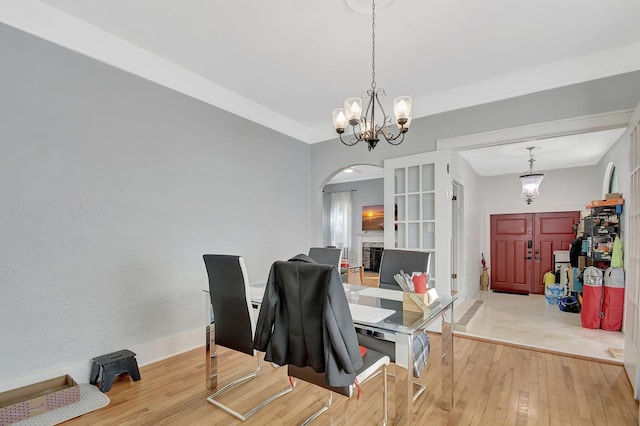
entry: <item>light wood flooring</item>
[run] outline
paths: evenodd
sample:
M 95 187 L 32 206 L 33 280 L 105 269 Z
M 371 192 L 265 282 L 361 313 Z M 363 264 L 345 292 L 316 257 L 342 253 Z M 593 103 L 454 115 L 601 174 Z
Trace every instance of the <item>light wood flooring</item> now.
M 435 333 L 432 337 L 432 359 L 419 381 L 427 385 L 427 391 L 417 400 L 413 425 L 638 425 L 638 404 L 632 397 L 632 390 L 623 367 L 458 337 L 454 337 L 454 410 L 450 413 L 438 408 L 440 381 L 440 361 L 436 355 L 440 350 L 440 336 Z M 133 382 L 124 374 L 107 394 L 111 400 L 108 406 L 65 423 L 71 425 L 236 425 L 243 423 L 205 401 L 212 392 L 206 389 L 204 375 L 204 349 L 200 348 L 141 368 L 142 381 Z M 327 397 L 327 391 L 299 381 L 295 390 L 262 410 L 244 424 L 251 425 L 296 425 L 321 406 Z M 335 395 L 331 408 L 312 424 L 321 425 L 372 425 L 381 423 L 381 376 L 363 385 L 364 393 L 359 400 Z M 265 363 L 258 379 L 224 400 L 241 410 L 288 385 L 285 368 L 274 368 Z M 220 385 L 231 381 L 230 375 L 252 370 L 256 359 L 220 347 L 219 353 Z

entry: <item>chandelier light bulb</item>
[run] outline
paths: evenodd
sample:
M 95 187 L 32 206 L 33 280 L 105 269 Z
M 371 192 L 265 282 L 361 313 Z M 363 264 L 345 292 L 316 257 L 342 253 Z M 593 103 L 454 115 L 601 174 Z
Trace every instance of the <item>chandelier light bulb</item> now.
M 336 108 L 333 112 L 333 123 L 335 128 L 338 133 L 342 133 L 345 129 L 348 121 L 345 112 L 343 108 Z
M 410 125 L 411 120 L 412 116 L 412 98 L 408 96 L 399 96 L 394 101 L 394 113 L 396 118 L 396 122 L 399 129 L 407 131 Z
M 362 99 L 358 97 L 353 97 L 355 98 L 350 98 L 345 101 L 345 108 L 346 115 L 350 125 L 354 126 L 358 124 L 360 120 L 362 113 Z

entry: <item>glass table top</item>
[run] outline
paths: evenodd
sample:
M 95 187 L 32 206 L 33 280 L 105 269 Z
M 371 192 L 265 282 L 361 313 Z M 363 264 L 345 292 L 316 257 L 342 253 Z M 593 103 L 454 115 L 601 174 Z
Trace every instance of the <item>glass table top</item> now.
M 345 293 L 351 312 L 354 323 L 360 327 L 378 331 L 382 330 L 396 333 L 411 334 L 424 327 L 450 308 L 457 297 L 441 297 L 435 302 L 429 306 L 429 312 L 421 313 L 403 310 L 403 292 L 367 286 L 348 284 L 344 284 Z M 250 286 L 251 292 L 249 297 L 255 306 L 261 305 L 264 287 L 256 286 Z M 208 297 L 208 290 L 203 290 Z
M 429 312 L 421 313 L 403 310 L 403 292 L 359 285 L 345 284 L 345 293 L 350 306 L 354 323 L 363 326 L 368 326 L 376 330 L 386 330 L 397 333 L 410 334 L 424 327 L 433 320 L 449 309 L 455 300 L 455 297 L 441 297 L 429 307 Z M 378 317 L 374 316 L 374 311 L 378 311 Z

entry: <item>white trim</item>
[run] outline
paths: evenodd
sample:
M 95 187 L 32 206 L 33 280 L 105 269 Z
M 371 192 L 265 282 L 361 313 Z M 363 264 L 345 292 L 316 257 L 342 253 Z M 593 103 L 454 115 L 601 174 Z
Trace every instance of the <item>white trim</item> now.
M 428 95 L 427 97 L 414 99 L 414 118 L 497 101 L 593 80 L 633 71 L 640 69 L 640 42 L 611 49 L 571 58 L 494 78 L 466 86 Z
M 4 23 L 125 71 L 167 87 L 304 142 L 313 143 L 336 139 L 336 134 L 328 120 L 326 124 L 311 126 L 304 125 L 225 88 L 207 79 L 81 20 L 37 0 L 4 0 L 0 9 L 0 21 Z M 632 44 L 568 59 L 464 86 L 429 94 L 414 100 L 414 119 L 453 110 L 497 101 L 633 71 L 640 70 L 640 41 Z
M 455 151 L 490 146 L 500 145 L 524 141 L 531 139 L 541 139 L 618 128 L 626 128 L 634 110 L 623 110 L 539 123 L 462 136 L 436 140 L 436 150 L 450 150 Z
M 81 54 L 138 76 L 227 111 L 231 113 L 302 141 L 311 141 L 309 128 L 215 83 L 197 74 L 83 21 L 40 2 L 31 0 L 4 1 L 0 13 L 0 21 L 26 32 L 47 40 Z M 326 127 L 331 127 L 329 122 Z
M 129 347 L 136 355 L 136 361 L 140 367 L 177 355 L 204 345 L 204 323 L 203 326 L 196 329 L 171 336 Z M 88 383 L 91 369 L 91 358 L 76 360 L 70 363 L 34 372 L 27 375 L 6 380 L 0 381 L 0 392 L 6 391 L 42 381 L 50 378 L 68 374 L 79 383 Z M 123 349 L 115 346 L 112 351 Z M 102 355 L 104 353 L 96 353 L 95 357 Z

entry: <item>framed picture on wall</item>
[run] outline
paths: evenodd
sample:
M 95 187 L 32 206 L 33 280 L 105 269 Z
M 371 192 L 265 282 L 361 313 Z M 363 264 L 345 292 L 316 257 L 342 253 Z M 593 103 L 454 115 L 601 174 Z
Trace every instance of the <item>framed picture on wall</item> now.
M 362 231 L 384 231 L 384 204 L 376 205 L 362 206 Z

